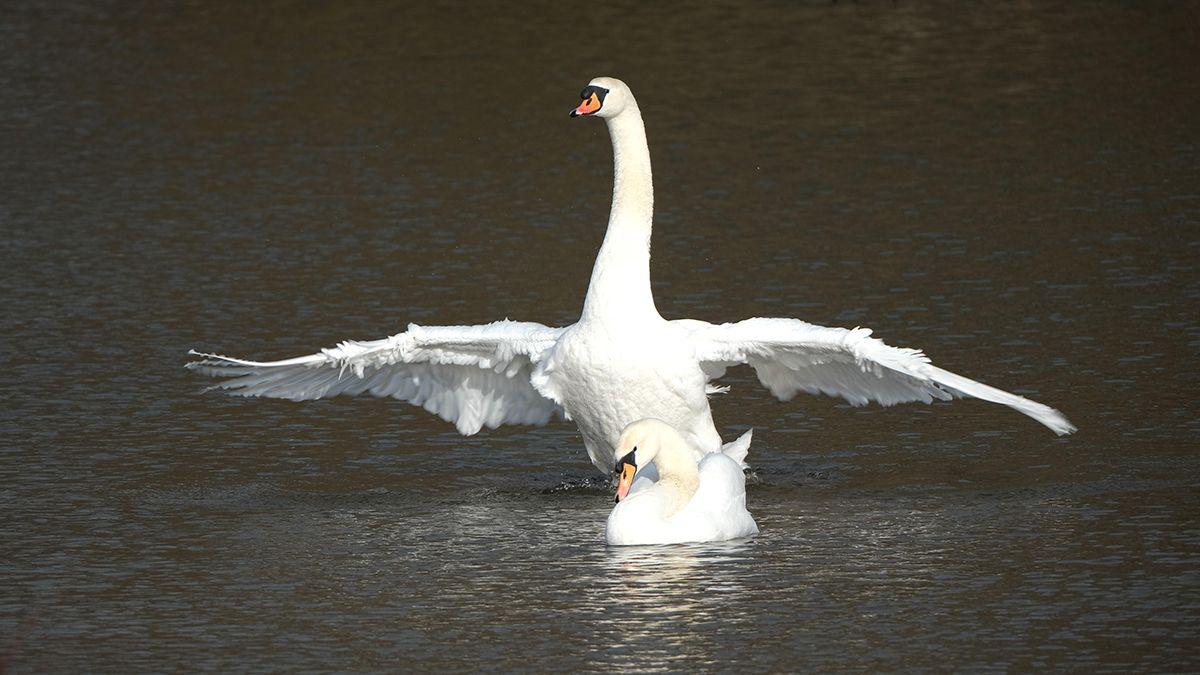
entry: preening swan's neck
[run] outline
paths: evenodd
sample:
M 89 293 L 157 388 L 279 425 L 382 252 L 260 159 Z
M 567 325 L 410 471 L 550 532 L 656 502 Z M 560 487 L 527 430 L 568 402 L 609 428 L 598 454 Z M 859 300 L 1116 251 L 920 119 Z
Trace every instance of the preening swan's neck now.
M 685 507 L 691 501 L 699 487 L 698 455 L 685 446 L 680 438 L 679 443 L 664 443 L 655 455 L 654 461 L 660 476 L 656 488 L 667 491 L 669 502 L 664 517 L 670 517 Z
M 653 190 L 650 158 L 643 122 L 637 104 L 631 98 L 620 114 L 606 120 L 613 147 L 614 159 L 614 185 L 611 211 L 606 235 L 594 266 L 583 310 L 583 320 L 598 319 L 618 314 L 624 321 L 659 317 L 651 292 L 649 268 L 653 204 Z

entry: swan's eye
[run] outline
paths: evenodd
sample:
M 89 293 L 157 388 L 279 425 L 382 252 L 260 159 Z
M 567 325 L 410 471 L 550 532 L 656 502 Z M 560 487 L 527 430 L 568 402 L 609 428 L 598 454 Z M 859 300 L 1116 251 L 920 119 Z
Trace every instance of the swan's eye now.
M 617 461 L 616 470 L 619 473 L 622 469 L 623 464 L 636 468 L 635 455 L 637 450 L 636 446 L 634 448 Z

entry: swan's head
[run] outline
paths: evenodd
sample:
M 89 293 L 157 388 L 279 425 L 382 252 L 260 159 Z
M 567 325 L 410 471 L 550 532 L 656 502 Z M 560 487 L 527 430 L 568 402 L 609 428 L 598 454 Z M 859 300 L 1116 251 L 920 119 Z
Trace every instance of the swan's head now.
M 581 103 L 569 113 L 571 117 L 583 116 L 587 115 L 608 118 L 614 117 L 624 110 L 633 100 L 632 94 L 626 84 L 618 79 L 606 77 L 596 77 L 582 91 L 580 95 Z
M 618 503 L 627 495 L 637 471 L 652 462 L 664 448 L 670 447 L 672 451 L 680 449 L 686 450 L 686 443 L 673 427 L 658 419 L 647 418 L 632 423 L 626 427 L 620 436 L 615 454 L 618 458 L 614 470 L 618 481 L 616 499 Z

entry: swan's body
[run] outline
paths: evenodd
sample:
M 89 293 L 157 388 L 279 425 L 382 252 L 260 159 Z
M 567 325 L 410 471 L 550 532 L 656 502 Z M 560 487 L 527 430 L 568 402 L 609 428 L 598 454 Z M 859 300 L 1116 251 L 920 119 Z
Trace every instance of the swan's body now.
M 889 347 L 865 329 L 825 328 L 794 319 L 756 318 L 721 326 L 694 320 L 667 321 L 659 315 L 651 293 L 649 267 L 653 192 L 649 153 L 640 111 L 629 89 L 619 80 L 597 77 L 584 91 L 584 101 L 572 114 L 592 114 L 606 119 L 614 149 L 614 193 L 607 233 L 596 260 L 580 320 L 566 329 L 506 320 L 479 326 L 408 327 L 408 331 L 372 342 L 347 342 L 313 355 L 273 362 L 257 362 L 206 354 L 188 366 L 208 375 L 231 378 L 217 385 L 235 394 L 304 400 L 363 392 L 406 400 L 454 423 L 465 436 L 506 423 L 544 424 L 557 415 L 576 422 L 592 462 L 602 473 L 611 469 L 619 434 L 632 421 L 654 417 L 678 429 L 687 445 L 707 454 L 723 449 L 706 396 L 717 388 L 707 384 L 735 364 L 750 364 L 773 394 L 786 401 L 800 391 L 840 396 L 857 406 L 873 401 L 883 404 L 971 396 L 1013 407 L 1062 435 L 1075 429 L 1057 410 L 934 367 L 919 350 Z M 748 435 L 735 444 L 749 444 Z
M 616 451 L 628 476 L 618 488 L 618 502 L 607 520 L 605 538 L 609 545 L 634 545 L 721 541 L 752 536 L 758 533 L 758 527 L 746 507 L 745 480 L 741 466 L 745 451 L 703 453 L 689 446 L 673 427 L 655 419 L 645 419 L 632 424 L 621 434 Z M 656 469 L 657 479 L 634 478 L 650 468 Z

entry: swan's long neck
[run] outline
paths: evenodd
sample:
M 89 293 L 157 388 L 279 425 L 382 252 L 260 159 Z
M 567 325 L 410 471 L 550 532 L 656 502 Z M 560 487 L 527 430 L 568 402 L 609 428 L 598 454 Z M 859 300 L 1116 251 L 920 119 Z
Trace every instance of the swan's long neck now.
M 643 122 L 635 101 L 630 98 L 625 109 L 615 116 L 606 120 L 613 146 L 614 160 L 614 183 L 612 205 L 607 231 L 594 266 L 583 310 L 583 319 L 595 319 L 614 314 L 620 315 L 624 321 L 659 317 L 651 291 L 649 269 L 653 203 L 653 190 L 650 157 Z
M 664 517 L 671 517 L 689 503 L 699 487 L 698 456 L 688 448 L 681 439 L 663 441 L 655 455 L 653 461 L 657 468 L 660 476 L 658 485 L 670 491 L 670 502 Z

